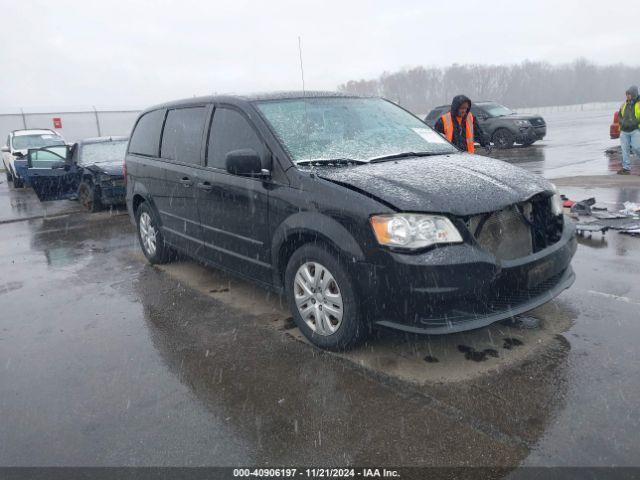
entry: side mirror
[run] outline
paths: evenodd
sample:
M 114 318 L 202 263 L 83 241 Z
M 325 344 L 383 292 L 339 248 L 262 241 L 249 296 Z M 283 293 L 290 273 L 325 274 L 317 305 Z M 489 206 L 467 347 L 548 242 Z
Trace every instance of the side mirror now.
M 18 151 L 17 151 L 13 153 L 13 157 L 14 156 L 17 158 L 21 158 L 25 155 L 22 152 Z
M 5 153 L 9 153 L 10 151 L 9 147 L 7 146 L 2 146 L 1 148 L 1 152 Z
M 70 165 L 68 163 L 61 161 L 62 162 L 57 162 L 52 164 L 50 168 L 53 169 L 63 169 L 68 170 L 70 169 Z
M 228 152 L 225 158 L 227 172 L 235 175 L 248 176 L 252 176 L 256 177 L 261 176 L 269 176 L 269 169 L 263 168 L 262 160 L 256 151 L 252 149 L 242 149 Z

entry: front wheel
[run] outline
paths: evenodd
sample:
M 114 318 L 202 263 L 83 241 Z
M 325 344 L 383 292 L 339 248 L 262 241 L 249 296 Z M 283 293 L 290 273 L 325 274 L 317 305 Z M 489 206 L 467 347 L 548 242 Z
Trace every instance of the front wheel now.
M 159 227 L 159 223 L 155 214 L 151 208 L 145 203 L 141 203 L 136 212 L 136 218 L 138 239 L 144 254 L 151 264 L 161 264 L 169 262 L 174 256 L 174 252 L 169 246 L 164 243 L 164 239 Z
M 86 181 L 82 181 L 78 188 L 78 197 L 79 201 L 84 208 L 88 211 L 93 213 L 101 210 L 102 206 L 100 200 L 99 193 L 96 187 L 92 184 Z
M 504 128 L 500 128 L 492 135 L 492 140 L 495 146 L 500 149 L 507 149 L 512 147 L 515 140 L 515 136 L 508 130 Z
M 352 279 L 341 263 L 339 257 L 329 249 L 315 244 L 307 244 L 295 251 L 289 260 L 285 274 L 285 286 L 288 302 L 295 322 L 301 331 L 310 342 L 321 348 L 332 350 L 344 350 L 353 346 L 366 337 L 366 327 L 362 319 L 356 292 Z

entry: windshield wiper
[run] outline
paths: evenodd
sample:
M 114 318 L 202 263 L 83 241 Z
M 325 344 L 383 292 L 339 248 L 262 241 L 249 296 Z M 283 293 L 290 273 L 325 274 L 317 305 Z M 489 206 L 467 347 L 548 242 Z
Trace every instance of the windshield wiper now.
M 334 159 L 314 159 L 297 161 L 295 165 L 325 165 L 330 164 L 341 165 L 360 164 L 369 163 L 365 161 L 346 158 L 336 158 Z
M 369 159 L 369 163 L 374 163 L 394 159 L 400 158 L 417 157 L 423 157 L 427 156 L 440 155 L 444 153 L 440 152 L 438 153 L 434 152 L 404 152 L 392 154 L 376 157 Z

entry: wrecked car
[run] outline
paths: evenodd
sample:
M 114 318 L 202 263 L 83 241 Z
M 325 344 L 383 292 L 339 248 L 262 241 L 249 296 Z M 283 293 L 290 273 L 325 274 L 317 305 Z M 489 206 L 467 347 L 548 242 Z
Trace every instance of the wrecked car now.
M 65 146 L 30 149 L 27 154 L 25 178 L 41 201 L 47 201 L 65 199 L 77 199 L 88 211 L 95 212 L 107 206 L 125 204 L 125 192 L 123 170 L 123 163 L 128 137 L 100 137 L 85 139 L 75 144 L 70 148 Z
M 294 321 L 311 343 L 326 349 L 345 349 L 363 340 L 373 327 L 386 327 L 418 334 L 443 334 L 478 328 L 518 315 L 548 302 L 573 283 L 574 275 L 570 263 L 576 249 L 575 229 L 563 216 L 560 198 L 551 182 L 505 162 L 460 152 L 414 115 L 387 100 L 320 92 L 195 98 L 154 106 L 140 114 L 131 136 L 126 157 L 126 203 L 143 252 L 151 263 L 171 262 L 177 252 L 244 277 L 287 296 Z

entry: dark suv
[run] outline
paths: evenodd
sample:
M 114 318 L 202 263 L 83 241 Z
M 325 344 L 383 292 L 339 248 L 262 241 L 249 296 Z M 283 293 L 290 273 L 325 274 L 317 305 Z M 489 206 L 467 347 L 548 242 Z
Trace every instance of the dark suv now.
M 476 117 L 480 126 L 485 134 L 497 148 L 511 148 L 515 143 L 527 146 L 543 138 L 546 134 L 546 123 L 540 115 L 521 115 L 516 113 L 504 106 L 494 102 L 481 101 L 473 103 L 471 111 Z M 438 118 L 450 110 L 450 105 L 443 105 L 433 109 L 425 118 L 425 122 L 433 127 Z
M 417 333 L 440 334 L 476 328 L 522 313 L 549 301 L 575 280 L 569 263 L 577 247 L 572 223 L 564 221 L 555 187 L 542 178 L 499 160 L 462 154 L 414 115 L 383 99 L 310 92 L 241 97 L 229 96 L 197 98 L 160 105 L 142 112 L 133 130 L 126 155 L 126 201 L 144 253 L 151 263 L 169 262 L 178 251 L 286 294 L 296 324 L 313 343 L 324 348 L 347 348 L 363 338 L 373 324 Z

